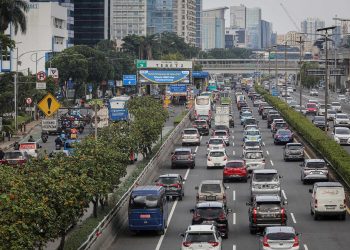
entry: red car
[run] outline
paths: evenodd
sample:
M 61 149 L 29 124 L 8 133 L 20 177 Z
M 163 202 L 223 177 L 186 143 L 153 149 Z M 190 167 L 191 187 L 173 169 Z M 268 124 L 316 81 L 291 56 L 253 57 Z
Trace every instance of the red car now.
M 312 114 L 316 115 L 318 110 L 317 108 L 317 104 L 315 103 L 307 103 L 306 108 L 306 114 Z
M 248 172 L 246 166 L 246 164 L 244 160 L 234 160 L 226 162 L 226 165 L 223 170 L 223 182 L 230 180 L 237 179 L 242 180 L 245 182 L 247 182 L 248 176 Z

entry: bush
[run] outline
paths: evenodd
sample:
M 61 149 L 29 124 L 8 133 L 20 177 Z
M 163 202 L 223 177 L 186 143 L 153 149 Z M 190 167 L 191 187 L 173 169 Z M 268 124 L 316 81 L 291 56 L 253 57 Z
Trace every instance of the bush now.
M 181 122 L 186 115 L 187 115 L 188 111 L 186 110 L 187 111 L 183 111 L 174 118 L 174 124 L 175 126 Z
M 350 183 L 350 155 L 338 144 L 332 139 L 325 134 L 325 132 L 317 128 L 304 116 L 298 112 L 291 108 L 286 103 L 282 101 L 278 98 L 271 95 L 260 86 L 255 86 L 256 91 L 261 94 L 262 94 L 266 101 L 272 105 L 279 110 L 281 114 L 284 118 L 294 130 L 298 132 L 313 148 L 323 155 L 323 157 L 329 161 L 336 170 L 347 183 Z

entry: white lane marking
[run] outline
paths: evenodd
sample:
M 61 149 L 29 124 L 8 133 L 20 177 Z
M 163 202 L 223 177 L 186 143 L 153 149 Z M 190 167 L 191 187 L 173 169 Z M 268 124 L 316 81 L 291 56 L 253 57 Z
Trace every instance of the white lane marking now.
M 198 146 L 196 146 L 195 151 L 196 153 L 198 149 Z
M 203 136 L 200 136 L 200 141 L 201 141 Z
M 263 143 L 262 143 L 264 147 L 265 145 L 264 141 Z
M 267 155 L 269 155 L 269 151 L 267 149 L 266 151 Z
M 236 192 L 237 191 L 233 190 L 233 201 L 237 200 L 236 199 Z
M 282 190 L 282 193 L 284 200 L 287 200 L 287 198 L 284 190 Z
M 233 250 L 236 250 L 236 245 L 233 245 Z
M 236 223 L 236 213 L 233 213 L 233 225 L 237 224 Z
M 308 250 L 308 248 L 306 244 L 302 245 L 304 246 L 304 250 Z
M 270 160 L 271 165 L 274 166 L 274 164 L 272 160 Z
M 188 168 L 185 174 L 184 178 L 186 181 L 189 174 L 190 170 L 190 168 Z M 185 181 L 184 182 L 185 184 Z
M 167 224 L 169 227 L 171 219 L 173 215 L 178 202 L 178 200 L 176 200 L 173 205 L 168 218 Z M 159 250 L 161 246 L 163 240 L 166 234 L 168 228 L 168 226 L 165 230 L 163 235 L 161 235 L 157 245 L 155 249 L 155 250 Z
M 293 213 L 290 213 L 294 224 L 296 224 L 297 223 L 295 217 Z

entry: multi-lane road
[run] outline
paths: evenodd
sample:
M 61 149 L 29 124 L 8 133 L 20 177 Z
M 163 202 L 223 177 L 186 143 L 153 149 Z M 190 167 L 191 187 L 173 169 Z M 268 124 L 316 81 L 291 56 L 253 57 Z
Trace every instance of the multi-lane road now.
M 283 162 L 282 147 L 274 145 L 271 133 L 267 126 L 266 121 L 262 119 L 254 108 L 254 117 L 259 119 L 259 124 L 262 134 L 266 164 L 266 168 L 276 168 L 282 176 L 283 197 L 288 200 L 287 210 L 288 216 L 288 225 L 293 226 L 301 233 L 301 249 L 312 250 L 348 249 L 350 242 L 348 235 L 350 224 L 350 220 L 342 221 L 332 218 L 325 219 L 316 222 L 310 214 L 310 195 L 308 190 L 311 186 L 302 184 L 300 180 L 300 171 L 299 162 Z M 196 193 L 195 186 L 199 185 L 202 180 L 213 179 L 222 179 L 222 169 L 206 169 L 206 141 L 210 138 L 203 135 L 200 147 L 193 147 L 196 152 L 196 167 L 192 169 L 170 169 L 170 158 L 164 162 L 159 174 L 172 173 L 179 173 L 186 178 L 185 189 L 185 198 L 181 201 L 169 202 L 169 225 L 164 235 L 159 236 L 154 233 L 135 235 L 129 232 L 126 220 L 120 233 L 113 236 L 113 241 L 105 242 L 104 249 L 162 250 L 180 249 L 182 240 L 179 234 L 184 232 L 191 222 L 192 215 L 189 209 L 194 208 L 196 200 Z M 230 187 L 227 191 L 228 207 L 233 210 L 229 217 L 229 238 L 223 241 L 223 249 L 259 249 L 260 237 L 249 233 L 248 220 L 248 210 L 246 203 L 250 199 L 249 183 L 235 182 L 225 184 Z M 236 127 L 231 131 L 231 144 L 227 149 L 229 159 L 239 159 L 242 153 L 243 128 L 239 123 L 239 113 L 235 105 L 233 110 Z M 148 184 L 152 184 L 154 180 L 150 180 Z M 177 147 L 182 147 L 179 141 Z M 253 105 L 249 100 L 249 105 Z

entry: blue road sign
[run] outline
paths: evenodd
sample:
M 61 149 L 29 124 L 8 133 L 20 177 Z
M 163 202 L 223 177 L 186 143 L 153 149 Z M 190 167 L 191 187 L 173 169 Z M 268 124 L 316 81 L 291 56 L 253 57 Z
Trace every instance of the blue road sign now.
M 173 93 L 180 93 L 187 92 L 187 85 L 180 84 L 178 85 L 170 85 L 169 88 L 170 92 Z
M 126 86 L 131 86 L 136 85 L 136 75 L 123 75 L 123 85 Z
M 110 87 L 114 87 L 115 85 L 115 81 L 113 80 L 108 80 L 108 84 Z
M 93 88 L 92 84 L 89 84 L 88 87 L 89 92 L 92 93 L 93 89 Z

